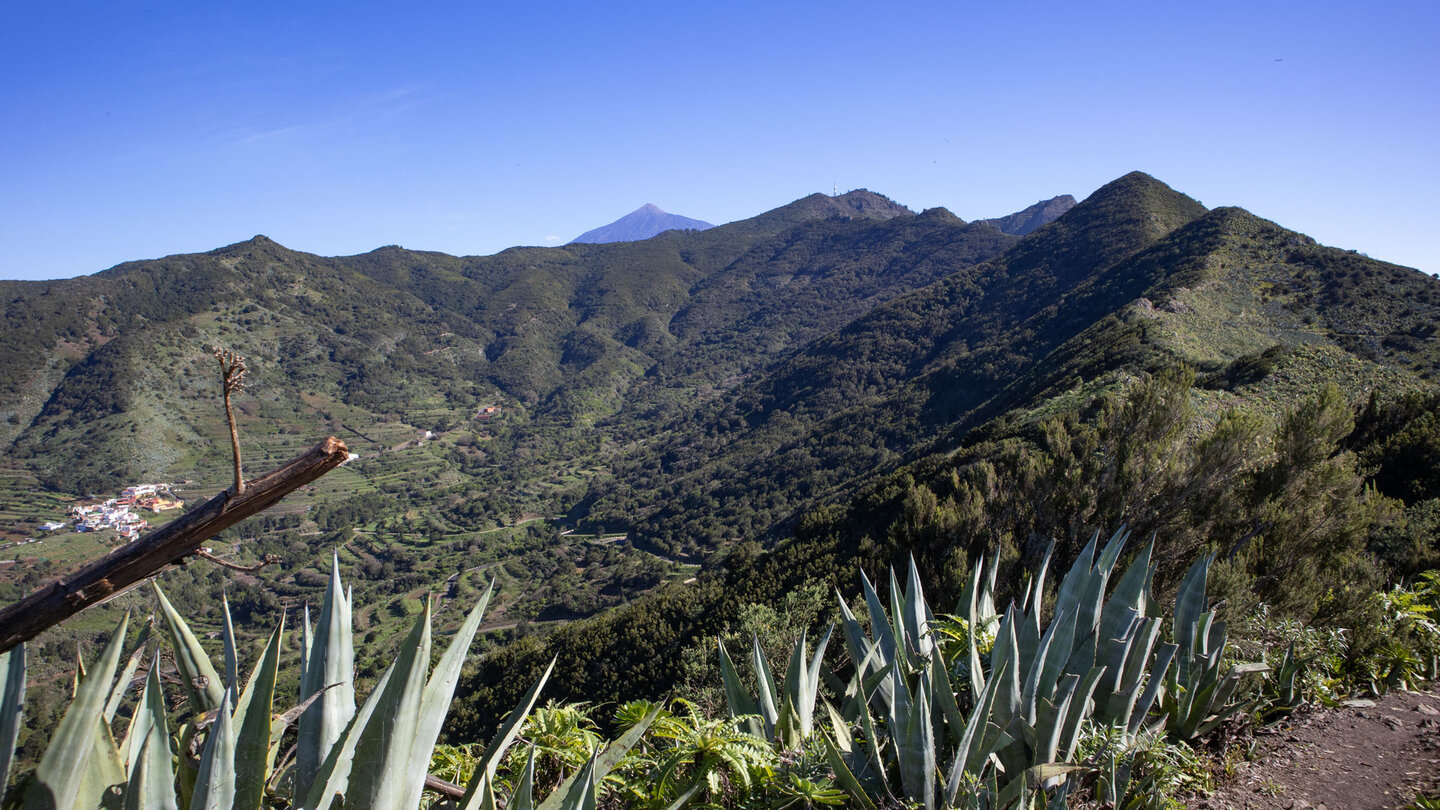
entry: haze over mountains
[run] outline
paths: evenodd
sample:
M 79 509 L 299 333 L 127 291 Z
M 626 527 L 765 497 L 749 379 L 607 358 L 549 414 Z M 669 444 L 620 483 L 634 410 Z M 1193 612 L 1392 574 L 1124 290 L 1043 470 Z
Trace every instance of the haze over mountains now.
M 1095 402 L 1162 370 L 1184 365 L 1200 376 L 1191 394 L 1211 422 L 1231 407 L 1272 411 L 1335 380 L 1352 392 L 1429 390 L 1439 363 L 1440 282 L 1419 272 L 1323 245 L 1237 208 L 1210 209 L 1150 176 L 1132 172 L 1080 202 L 1061 196 L 1009 216 L 966 223 L 942 207 L 917 213 L 872 191 L 810 196 L 742 221 L 615 242 L 508 250 L 489 257 L 460 257 L 388 247 L 352 257 L 321 257 L 289 250 L 262 236 L 212 251 L 120 265 L 90 277 L 54 282 L 0 282 L 0 448 L 12 491 L 102 492 L 141 480 L 187 481 L 211 494 L 226 484 L 228 460 L 209 345 L 231 346 L 251 358 L 252 383 L 240 402 L 240 426 L 250 470 L 269 468 L 328 432 L 342 436 L 362 458 L 326 480 L 334 482 L 242 548 L 244 554 L 277 553 L 287 562 L 257 575 L 257 592 L 303 600 L 334 549 L 367 572 L 356 591 L 383 601 L 443 583 L 459 566 L 496 565 L 505 603 L 496 616 L 569 620 L 632 600 L 668 579 L 695 576 L 678 563 L 714 564 L 750 540 L 768 547 L 798 532 L 834 531 L 835 514 L 876 515 L 883 498 L 865 488 L 888 475 L 929 475 L 987 436 L 1034 439 L 1044 418 L 1092 416 Z M 540 525 L 506 534 L 519 518 L 559 515 L 566 527 L 627 536 L 624 544 L 593 545 Z M 632 638 L 625 659 L 664 681 L 662 652 Z M 404 620 L 404 605 L 365 616 L 380 637 Z M 876 522 L 869 541 L 882 544 L 895 525 Z

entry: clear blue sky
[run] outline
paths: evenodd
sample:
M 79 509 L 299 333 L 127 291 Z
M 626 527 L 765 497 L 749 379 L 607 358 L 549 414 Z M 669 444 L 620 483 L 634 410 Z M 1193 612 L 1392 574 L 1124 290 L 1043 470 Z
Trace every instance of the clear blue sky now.
M 561 243 L 650 201 L 669 211 L 718 223 L 744 218 L 816 191 L 869 187 L 917 210 L 942 204 L 966 219 L 1001 215 L 1059 193 L 1083 196 L 1128 170 L 1144 170 L 1211 206 L 1238 205 L 1330 244 L 1440 273 L 1440 2 L 995 3 L 937 2 L 518 3 L 220 2 L 57 3 L 12 4 L 0 33 L 0 278 L 56 278 L 92 273 L 126 260 L 213 249 L 261 233 L 295 249 L 327 255 L 360 253 L 387 244 L 459 254 L 491 253 L 512 245 Z

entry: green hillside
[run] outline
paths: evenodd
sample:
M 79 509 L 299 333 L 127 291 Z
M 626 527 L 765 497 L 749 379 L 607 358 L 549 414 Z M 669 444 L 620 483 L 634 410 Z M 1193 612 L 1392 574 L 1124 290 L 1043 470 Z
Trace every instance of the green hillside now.
M 369 633 L 384 641 L 408 621 L 408 604 L 442 584 L 448 592 L 483 574 L 510 583 L 491 624 L 523 631 L 533 621 L 570 620 L 622 603 L 673 578 L 689 578 L 692 568 L 556 519 L 574 511 L 593 480 L 610 477 L 621 458 L 674 414 L 701 407 L 748 375 L 876 305 L 1007 249 L 1015 238 L 932 213 L 919 217 L 881 196 L 861 191 L 833 198 L 817 194 L 757 217 L 700 233 L 671 233 L 645 242 L 513 250 L 489 257 L 455 257 L 385 248 L 357 257 L 323 258 L 289 250 L 262 237 L 207 253 L 128 263 L 95 276 L 63 282 L 4 282 L 8 317 L 0 373 L 5 468 L 51 494 L 13 500 L 5 536 L 23 540 L 84 494 L 111 495 L 130 482 L 173 481 L 190 502 L 211 496 L 229 482 L 229 460 L 210 345 L 230 346 L 249 358 L 251 378 L 237 405 L 246 466 L 251 475 L 273 467 L 328 433 L 343 438 L 360 458 L 293 497 L 255 527 L 224 539 L 237 562 L 275 553 L 285 560 L 238 589 L 253 609 L 276 602 L 294 606 L 310 596 L 332 549 L 364 572 L 356 594 L 392 606 L 361 615 Z M 60 531 L 23 550 L 19 566 L 0 574 L 0 590 L 14 596 L 68 566 L 105 553 L 117 538 Z M 210 622 L 225 577 L 188 570 L 168 575 Z
M 0 502 L 9 538 L 28 537 L 76 498 L 147 480 L 174 481 L 192 502 L 227 485 L 229 463 L 211 345 L 231 347 L 250 358 L 251 382 L 237 403 L 246 466 L 252 474 L 275 466 L 329 433 L 344 439 L 359 458 L 215 543 L 239 563 L 277 554 L 283 562 L 242 577 L 199 563 L 163 575 L 201 629 L 216 629 L 221 590 L 244 617 L 315 600 L 333 552 L 354 575 L 358 630 L 373 658 L 357 664 L 373 677 L 428 592 L 442 596 L 441 629 L 484 578 L 501 584 L 485 623 L 484 657 L 451 724 L 472 737 L 493 722 L 557 651 L 569 696 L 597 700 L 660 695 L 687 675 L 702 639 L 728 629 L 749 608 L 835 587 L 854 594 L 860 566 L 874 574 L 912 554 L 942 604 L 959 593 L 951 573 L 982 554 L 1015 573 L 1053 538 L 1063 559 L 1092 533 L 1122 524 L 1165 538 L 1156 551 L 1162 589 L 1202 549 L 1223 554 L 1213 582 L 1237 612 L 1262 600 L 1307 621 L 1356 615 L 1352 591 L 1435 563 L 1436 343 L 1440 282 L 1411 270 L 1331 248 L 1231 207 L 1212 211 L 1145 174 L 1130 173 L 1023 238 L 934 209 L 916 214 L 877 194 L 814 195 L 749 220 L 631 243 L 514 249 L 489 257 L 458 257 L 391 248 L 331 259 L 288 250 L 262 237 L 203 254 L 132 263 L 70 282 L 1 282 L 7 328 L 0 330 L 0 473 L 15 491 Z M 77 561 L 105 554 L 115 538 L 59 532 L 23 549 L 0 577 L 0 595 L 14 597 Z M 108 619 L 88 615 L 47 635 L 38 648 L 53 665 Z M 126 594 L 98 613 L 144 603 Z

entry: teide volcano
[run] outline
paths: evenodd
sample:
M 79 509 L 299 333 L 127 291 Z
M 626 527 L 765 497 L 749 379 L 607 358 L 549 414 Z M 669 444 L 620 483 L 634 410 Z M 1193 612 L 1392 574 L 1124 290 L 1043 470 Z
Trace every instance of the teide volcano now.
M 684 230 L 703 231 L 715 226 L 710 223 L 666 212 L 654 205 L 648 204 L 607 225 L 587 231 L 570 243 L 607 243 L 646 240 L 668 230 Z

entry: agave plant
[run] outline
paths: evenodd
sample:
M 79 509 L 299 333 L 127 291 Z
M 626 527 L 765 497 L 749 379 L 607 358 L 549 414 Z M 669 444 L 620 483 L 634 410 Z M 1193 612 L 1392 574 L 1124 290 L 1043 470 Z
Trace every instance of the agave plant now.
M 133 675 L 149 648 L 148 624 L 122 669 L 129 616 L 122 619 L 97 661 L 77 675 L 74 696 L 22 796 L 22 807 L 83 810 L 98 807 L 260 810 L 289 790 L 283 805 L 309 810 L 343 806 L 349 810 L 409 810 L 420 805 L 432 752 L 467 653 L 493 591 L 493 582 L 475 605 L 432 670 L 429 604 L 362 706 L 354 706 L 350 599 L 340 582 L 336 560 L 317 628 L 311 628 L 307 612 L 303 630 L 300 705 L 276 715 L 275 692 L 285 628 L 281 620 L 242 687 L 233 628 L 225 606 L 222 667 L 215 666 L 186 622 L 158 587 L 154 591 L 190 713 L 173 729 L 165 713 L 158 650 L 151 653 L 143 687 L 123 738 L 117 745 L 110 726 Z M 539 807 L 554 810 L 594 807 L 599 782 L 654 720 L 654 713 L 642 718 L 619 740 L 592 756 L 583 773 L 574 773 Z M 492 786 L 500 760 L 512 744 L 550 674 L 548 669 L 516 708 L 481 756 L 459 806 L 470 810 L 496 806 Z M 4 746 L 3 774 L 8 770 L 23 697 L 24 650 L 19 648 L 0 658 L 0 745 Z M 533 758 L 526 780 L 509 796 L 512 809 L 532 807 Z M 295 764 L 276 763 L 286 729 L 297 721 Z
M 833 631 L 833 624 L 818 643 L 813 657 L 808 656 L 807 640 L 803 632 L 793 649 L 785 676 L 778 690 L 758 637 L 752 637 L 752 660 L 758 683 L 758 699 L 747 691 L 722 641 L 717 638 L 720 666 L 730 717 L 741 719 L 742 727 L 747 733 L 770 740 L 788 751 L 798 749 L 814 729 L 814 714 L 820 687 L 823 656 Z
M 867 577 L 861 579 L 871 628 L 869 635 L 841 600 L 845 645 L 856 670 L 832 723 L 831 761 L 839 784 L 850 792 L 873 791 L 932 807 L 1003 807 L 1038 787 L 1067 788 L 1066 774 L 1075 768 L 1080 730 L 1086 721 L 1117 727 L 1130 736 L 1140 732 L 1151 709 L 1165 693 L 1166 676 L 1184 645 L 1160 642 L 1162 627 L 1151 591 L 1154 569 L 1151 546 L 1141 551 L 1111 588 L 1111 578 L 1128 536 L 1122 529 L 1100 548 L 1098 534 L 1091 539 L 1060 583 L 1051 609 L 1044 604 L 1051 550 L 1031 579 L 1018 604 L 997 615 L 993 600 L 994 567 L 980 560 L 971 571 L 957 613 L 965 629 L 965 666 L 947 666 L 935 643 L 937 621 L 926 603 L 913 560 L 903 590 L 892 572 L 888 610 Z M 968 714 L 963 714 L 949 672 L 963 673 L 969 689 Z M 988 656 L 982 657 L 982 639 L 994 638 Z
M 1208 733 L 1237 712 L 1254 705 L 1250 699 L 1233 701 L 1243 677 L 1248 674 L 1267 672 L 1270 668 L 1262 663 L 1244 663 L 1225 668 L 1223 658 L 1227 637 L 1226 623 L 1216 621 L 1214 612 L 1206 609 L 1206 579 L 1213 555 L 1206 555 L 1195 562 L 1187 572 L 1177 595 L 1174 617 L 1174 635 L 1178 651 L 1176 666 L 1170 673 L 1161 707 L 1168 733 L 1179 739 L 1189 741 Z

